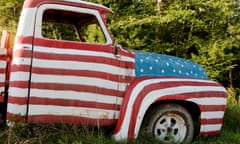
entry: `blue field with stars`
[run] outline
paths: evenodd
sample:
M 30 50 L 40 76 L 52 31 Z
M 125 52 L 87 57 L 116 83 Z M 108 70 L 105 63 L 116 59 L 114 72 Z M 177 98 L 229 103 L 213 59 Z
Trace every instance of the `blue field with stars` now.
M 151 76 L 165 76 L 182 77 L 193 78 L 208 79 L 208 78 L 204 69 L 199 65 L 189 60 L 172 56 L 160 54 L 150 53 L 145 52 L 135 51 L 135 61 L 136 73 L 136 77 Z

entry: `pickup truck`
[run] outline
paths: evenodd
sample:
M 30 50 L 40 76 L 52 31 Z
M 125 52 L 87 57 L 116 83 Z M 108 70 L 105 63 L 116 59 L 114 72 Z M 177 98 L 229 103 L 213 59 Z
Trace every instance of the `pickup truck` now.
M 8 34 L 6 33 L 2 36 L 0 66 L 0 86 L 1 94 L 0 98 L 1 116 L 3 123 L 16 122 L 25 122 L 30 124 L 39 123 L 67 123 L 83 125 L 89 125 L 101 127 L 110 126 L 114 127 L 113 136 L 116 140 L 134 140 L 140 132 L 145 132 L 153 135 L 160 140 L 166 143 L 175 142 L 191 142 L 196 135 L 214 135 L 219 134 L 222 126 L 224 113 L 226 105 L 226 91 L 224 87 L 208 78 L 204 69 L 199 65 L 189 60 L 172 56 L 147 52 L 135 51 L 123 48 L 119 45 L 115 45 L 114 39 L 107 28 L 107 16 L 113 12 L 103 5 L 77 0 L 25 0 L 19 22 L 13 48 L 8 48 Z

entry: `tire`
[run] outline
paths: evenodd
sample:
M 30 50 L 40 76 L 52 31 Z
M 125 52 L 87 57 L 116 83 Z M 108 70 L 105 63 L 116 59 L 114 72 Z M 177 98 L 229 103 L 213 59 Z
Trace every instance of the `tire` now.
M 179 105 L 175 104 L 163 104 L 165 105 L 160 105 L 150 110 L 146 115 L 143 122 L 143 127 L 144 131 L 153 135 L 158 139 L 164 143 L 180 143 L 184 142 L 185 143 L 189 143 L 193 140 L 194 134 L 194 124 L 191 116 L 187 110 L 183 107 Z

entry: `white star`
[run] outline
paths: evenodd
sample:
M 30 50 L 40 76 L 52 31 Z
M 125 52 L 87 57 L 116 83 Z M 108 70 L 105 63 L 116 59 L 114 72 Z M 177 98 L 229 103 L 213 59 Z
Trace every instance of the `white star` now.
M 140 59 L 141 64 L 144 60 L 142 59 Z
M 169 63 L 167 61 L 166 65 L 169 66 Z
M 149 70 L 152 70 L 154 68 L 151 66 L 150 65 Z
M 144 71 L 144 69 L 142 69 L 139 71 L 143 73 Z

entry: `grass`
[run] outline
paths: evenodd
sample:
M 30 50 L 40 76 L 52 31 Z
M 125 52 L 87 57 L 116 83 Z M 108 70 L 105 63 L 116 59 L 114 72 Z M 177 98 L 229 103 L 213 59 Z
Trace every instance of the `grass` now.
M 63 124 L 48 124 L 40 125 L 42 124 L 32 126 L 32 125 L 21 124 L 17 124 L 12 128 L 3 128 L 0 132 L 0 143 L 3 144 L 115 144 L 116 142 L 111 138 L 111 134 L 112 128 L 102 130 L 100 129 L 88 126 L 82 126 Z M 224 123 L 222 131 L 220 135 L 208 137 L 208 136 L 201 137 L 197 137 L 193 142 L 193 144 L 240 144 L 240 104 L 238 100 L 230 90 L 229 94 L 226 110 L 224 118 Z M 127 143 L 136 144 L 160 144 L 160 142 L 155 139 L 151 136 L 144 135 L 133 141 Z M 118 144 L 125 144 L 128 142 L 118 142 Z

